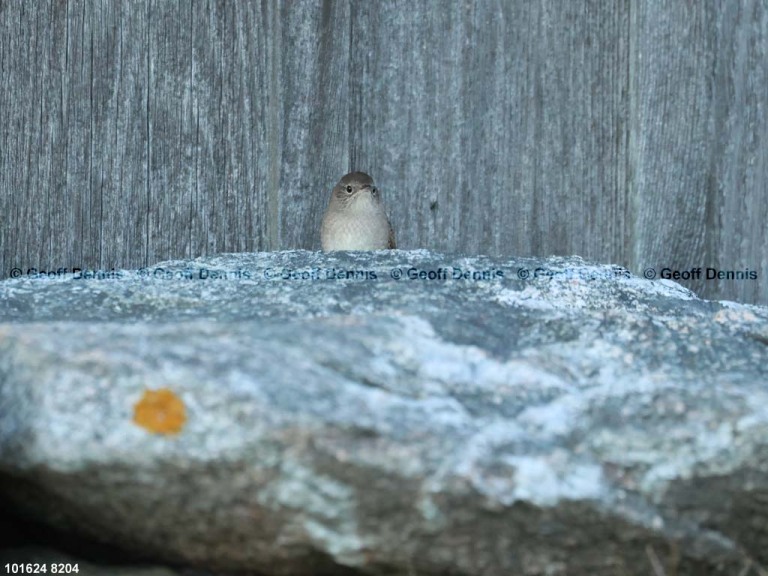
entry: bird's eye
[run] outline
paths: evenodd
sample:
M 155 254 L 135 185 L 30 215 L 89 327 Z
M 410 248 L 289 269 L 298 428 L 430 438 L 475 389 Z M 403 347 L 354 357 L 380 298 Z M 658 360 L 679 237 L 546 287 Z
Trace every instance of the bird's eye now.
M 375 195 L 377 194 L 377 189 L 376 187 L 372 187 L 372 194 Z
M 352 189 L 353 190 L 351 185 L 348 185 L 346 188 L 347 193 L 352 193 Z

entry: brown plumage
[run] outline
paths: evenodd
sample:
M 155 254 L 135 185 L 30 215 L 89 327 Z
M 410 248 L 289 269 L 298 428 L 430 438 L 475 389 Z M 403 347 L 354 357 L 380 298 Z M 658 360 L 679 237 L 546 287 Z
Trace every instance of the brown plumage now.
M 353 172 L 343 176 L 332 191 L 328 207 L 324 215 L 321 228 L 321 243 L 324 251 L 339 250 L 375 250 L 396 248 L 395 235 L 386 213 L 380 194 L 369 175 L 362 172 Z

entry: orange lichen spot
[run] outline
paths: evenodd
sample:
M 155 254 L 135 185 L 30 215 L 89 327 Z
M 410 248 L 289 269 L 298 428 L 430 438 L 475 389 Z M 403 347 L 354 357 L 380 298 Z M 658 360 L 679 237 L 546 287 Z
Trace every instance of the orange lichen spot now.
M 168 388 L 153 390 L 146 390 L 139 402 L 135 405 L 133 421 L 138 425 L 152 432 L 159 434 L 176 434 L 180 432 L 186 421 L 186 411 L 185 406 L 181 398 Z

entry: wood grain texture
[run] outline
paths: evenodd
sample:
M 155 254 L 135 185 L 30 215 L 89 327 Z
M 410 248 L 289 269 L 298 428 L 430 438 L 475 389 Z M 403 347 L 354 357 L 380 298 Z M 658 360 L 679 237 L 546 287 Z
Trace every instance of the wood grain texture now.
M 702 264 L 707 226 L 706 212 L 715 192 L 710 174 L 713 100 L 711 71 L 714 67 L 712 2 L 647 2 L 634 5 L 631 43 L 632 47 L 630 155 L 632 181 L 633 269 L 668 267 L 685 271 Z
M 603 3 L 513 2 L 450 3 L 438 12 L 425 3 L 393 2 L 353 4 L 353 63 L 354 75 L 352 156 L 356 168 L 371 170 L 388 193 L 403 247 L 433 247 L 442 250 L 510 254 L 574 253 L 620 262 L 625 252 L 627 199 L 625 170 L 627 74 L 627 49 L 621 38 L 629 26 L 626 2 L 608 6 Z
M 716 33 L 713 90 L 713 131 L 711 171 L 716 193 L 708 219 L 705 257 L 711 257 L 719 269 L 754 270 L 760 274 L 760 281 L 716 281 L 704 288 L 709 297 L 768 304 L 768 4 L 760 0 L 750 0 L 737 3 L 717 3 L 715 26 Z
M 280 247 L 284 249 L 300 248 L 320 249 L 320 222 L 329 199 L 330 191 L 340 177 L 349 171 L 349 99 L 350 7 L 348 2 L 301 0 L 281 3 L 280 21 L 281 25 L 279 96 L 281 102 L 279 144 L 281 156 L 279 169 Z
M 269 115 L 273 59 L 270 43 L 274 19 L 267 5 L 248 2 L 193 3 L 182 5 L 161 2 L 152 5 L 151 26 L 149 33 L 148 75 L 150 88 L 148 109 L 150 198 L 148 262 L 178 256 L 193 257 L 200 254 L 233 251 L 253 251 L 268 244 L 269 193 L 270 155 Z
M 12 267 L 139 267 L 161 260 L 232 251 L 319 248 L 319 225 L 332 185 L 348 170 L 371 172 L 381 188 L 402 247 L 506 255 L 580 254 L 586 258 L 626 265 L 636 274 L 652 267 L 758 270 L 759 281 L 704 281 L 685 283 L 705 296 L 768 304 L 768 9 L 762 0 L 686 2 L 677 0 L 568 2 L 508 0 L 433 2 L 330 0 L 201 2 L 76 0 L 29 3 L 0 0 L 0 277 L 7 277 Z
M 90 53 L 79 55 L 75 52 L 67 59 L 73 67 L 81 66 L 87 57 L 90 80 L 70 87 L 68 99 L 75 107 L 88 102 L 88 117 L 77 123 L 64 119 L 62 130 L 66 133 L 82 134 L 79 139 L 93 138 L 89 144 L 90 170 L 88 176 L 70 172 L 68 185 L 58 192 L 63 202 L 70 202 L 87 193 L 88 202 L 82 210 L 87 215 L 77 233 L 84 248 L 83 252 L 64 260 L 64 266 L 107 269 L 124 267 L 127 261 L 136 266 L 144 265 L 154 239 L 150 236 L 149 219 L 153 210 L 150 167 L 149 122 L 150 92 L 147 45 L 150 36 L 151 6 L 138 4 L 134 8 L 120 3 L 80 1 L 77 15 L 69 15 L 69 21 L 86 19 L 92 23 L 81 39 L 74 37 L 72 43 L 92 46 Z M 71 149 L 72 162 L 76 163 L 85 150 Z M 52 266 L 61 261 L 58 255 L 45 265 Z M 179 170 L 178 166 L 168 166 L 168 170 Z
M 633 9 L 631 63 L 631 125 L 630 151 L 633 239 L 632 270 L 641 271 L 647 267 L 686 270 L 710 267 L 722 270 L 759 270 L 760 280 L 695 280 L 683 283 L 705 297 L 768 303 L 768 262 L 765 249 L 768 232 L 768 165 L 766 161 L 768 89 L 768 19 L 765 3 L 758 0 L 733 3 L 705 2 L 666 2 L 638 3 Z

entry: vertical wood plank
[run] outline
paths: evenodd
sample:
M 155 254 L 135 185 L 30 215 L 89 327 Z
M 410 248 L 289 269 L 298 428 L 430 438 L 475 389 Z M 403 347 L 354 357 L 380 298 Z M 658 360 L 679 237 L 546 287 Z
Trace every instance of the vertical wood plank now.
M 362 167 L 369 166 L 388 189 L 394 220 L 402 231 L 403 246 L 507 254 L 579 253 L 591 258 L 621 260 L 626 239 L 626 194 L 625 177 L 628 4 L 481 2 L 450 3 L 437 10 L 429 3 L 353 3 L 352 60 L 352 159 Z
M 81 88 L 89 83 L 88 58 L 83 58 L 90 53 L 89 23 L 83 14 L 83 4 L 69 5 L 53 2 L 34 6 L 25 3 L 0 5 L 0 17 L 3 23 L 2 44 L 2 78 L 0 92 L 2 168 L 1 175 L 4 219 L 2 229 L 3 275 L 12 266 L 47 269 L 62 265 L 62 255 L 77 255 L 81 245 L 78 240 L 82 230 L 82 217 L 75 204 L 65 194 L 69 179 L 80 179 L 86 184 L 89 146 L 84 126 L 88 126 L 89 108 Z M 65 129 L 69 116 L 73 116 L 81 129 L 73 133 Z M 69 98 L 70 90 L 78 91 L 80 97 L 75 105 Z M 67 9 L 79 13 L 80 18 L 73 22 Z M 72 161 L 71 149 L 78 149 L 77 163 Z
M 28 235 L 26 248 L 29 265 L 48 270 L 65 266 L 68 261 L 82 263 L 86 252 L 90 247 L 80 242 L 89 223 L 92 193 L 89 178 L 92 163 L 91 106 L 91 65 L 93 21 L 91 7 L 84 2 L 65 4 L 53 2 L 37 12 L 27 4 L 36 21 L 37 35 L 32 68 L 27 67 L 22 73 L 33 78 L 30 90 L 14 103 L 18 108 L 33 113 L 36 136 L 34 150 L 30 150 L 26 176 L 29 193 L 28 198 L 18 197 L 30 215 L 29 223 L 39 218 L 39 230 L 31 230 L 28 226 L 17 228 L 21 234 Z M 68 194 L 69 179 L 82 183 L 82 193 L 73 195 Z M 72 131 L 66 128 L 67 124 L 73 125 Z
M 463 130 L 464 63 L 471 41 L 465 38 L 467 24 L 462 3 L 447 3 L 438 11 L 430 3 L 395 2 L 355 3 L 352 21 L 352 73 L 350 78 L 352 111 L 352 159 L 354 168 L 370 172 L 382 189 L 401 248 L 430 248 L 447 251 L 462 249 L 472 251 L 477 244 L 478 212 L 467 210 L 470 204 L 488 201 L 490 194 L 474 184 L 469 188 L 468 166 L 460 160 L 467 143 Z
M 759 280 L 711 280 L 701 292 L 707 297 L 768 304 L 768 5 L 760 0 L 748 0 L 740 3 L 717 3 L 715 29 L 717 36 L 714 46 L 713 109 L 713 134 L 711 142 L 711 168 L 715 197 L 707 215 L 707 233 L 704 261 L 713 262 L 719 270 L 756 271 Z
M 133 6 L 102 0 L 94 8 L 96 22 L 93 33 L 92 73 L 90 99 L 94 108 L 89 132 L 93 135 L 91 151 L 93 158 L 92 167 L 88 176 L 87 199 L 83 212 L 87 214 L 79 241 L 86 247 L 83 257 L 84 266 L 104 269 L 142 266 L 146 264 L 150 241 L 148 235 L 149 213 L 151 208 L 149 192 L 149 132 L 148 117 L 150 86 L 148 68 L 150 55 L 148 51 L 150 15 L 147 3 L 138 3 Z M 85 193 L 79 177 L 67 185 L 66 194 L 74 198 Z M 74 101 L 83 95 L 72 92 L 70 98 Z M 69 124 L 65 130 L 74 130 Z
M 669 2 L 661 0 L 633 4 L 632 69 L 632 118 L 629 160 L 631 167 L 633 243 L 632 268 L 638 271 L 651 267 L 660 272 L 663 267 L 686 269 L 701 265 L 708 225 L 706 214 L 708 205 L 715 201 L 716 192 L 710 174 L 712 126 L 712 71 L 714 67 L 714 15 L 712 2 Z M 690 285 L 697 291 L 704 287 L 701 281 Z
M 528 55 L 534 62 L 532 71 L 533 96 L 527 103 L 527 113 L 536 119 L 528 144 L 535 176 L 533 193 L 532 252 L 538 255 L 559 254 L 578 254 L 587 258 L 626 265 L 629 193 L 627 188 L 626 161 L 629 113 L 628 109 L 629 21 L 630 1 L 607 3 L 594 1 L 570 3 L 546 2 L 536 21 Z
M 320 2 L 302 0 L 281 3 L 280 61 L 278 102 L 282 102 L 279 144 L 281 153 L 279 189 L 280 249 L 319 249 L 319 229 L 322 215 L 327 205 L 330 191 L 338 179 L 349 170 L 349 123 L 348 118 L 350 26 L 349 2 L 328 0 Z
M 196 33 L 194 3 L 151 2 L 148 7 L 147 63 L 148 67 L 148 104 L 146 112 L 148 163 L 148 239 L 147 262 L 153 262 L 174 257 L 191 257 L 200 246 L 199 238 L 192 238 L 197 230 L 193 224 L 201 221 L 194 197 L 198 193 L 195 169 L 197 146 L 201 140 L 206 144 L 209 133 L 199 137 L 193 104 L 193 94 L 198 87 L 194 75 L 197 55 L 193 48 L 193 38 Z M 218 38 L 214 34 L 206 37 L 208 45 L 216 45 Z M 203 6 L 216 11 L 213 6 Z
M 268 51 L 274 24 L 265 3 L 239 2 L 193 3 L 188 27 L 191 32 L 191 44 L 188 51 L 180 51 L 172 42 L 169 47 L 183 63 L 174 82 L 158 83 L 157 113 L 173 118 L 170 125 L 183 127 L 177 144 L 169 143 L 184 153 L 181 160 L 170 159 L 170 165 L 185 165 L 185 176 L 181 179 L 171 177 L 179 197 L 186 198 L 179 206 L 165 205 L 165 216 L 157 218 L 158 235 L 168 225 L 172 230 L 181 224 L 187 231 L 190 256 L 223 252 L 250 251 L 267 248 L 267 221 L 270 211 L 270 137 L 269 132 L 271 97 L 271 55 Z M 185 85 L 185 98 L 172 105 L 180 89 L 173 84 Z M 169 25 L 174 25 L 175 10 L 166 5 Z M 165 143 L 169 136 L 158 124 L 158 138 Z M 158 155 L 156 166 L 161 171 L 169 162 Z M 163 45 L 165 35 L 159 30 L 155 41 L 159 47 Z M 169 75 L 168 67 L 160 66 L 157 74 Z M 158 187 L 158 198 L 166 198 L 167 192 Z
M 2 195 L 9 221 L 2 228 L 3 274 L 8 274 L 10 267 L 54 269 L 59 268 L 125 266 L 134 265 L 137 254 L 146 255 L 146 193 L 145 132 L 139 119 L 146 116 L 146 50 L 145 15 L 139 10 L 131 11 L 123 21 L 120 3 L 74 0 L 70 2 L 52 2 L 44 8 L 23 3 L 3 3 L 0 18 L 3 23 L 3 86 L 0 107 L 3 111 L 3 174 Z
M 768 302 L 768 258 L 766 252 L 768 205 L 768 163 L 766 157 L 768 87 L 768 30 L 766 8 L 763 2 L 722 3 L 714 2 L 690 3 L 661 1 L 638 4 L 632 27 L 635 34 L 632 59 L 632 141 L 629 158 L 632 169 L 634 239 L 633 268 L 640 270 L 650 267 L 680 270 L 703 269 L 701 277 L 680 282 L 706 297 Z M 721 280 L 705 278 L 706 267 L 735 271 L 757 270 L 759 280 Z
M 210 2 L 190 4 L 181 9 L 169 3 L 159 3 L 153 12 L 150 51 L 151 104 L 149 111 L 151 159 L 151 193 L 153 208 L 150 212 L 150 261 L 173 257 L 251 250 L 264 247 L 268 204 L 266 197 L 268 166 L 267 141 L 268 103 L 265 97 L 270 72 L 263 56 L 271 29 L 259 4 Z

